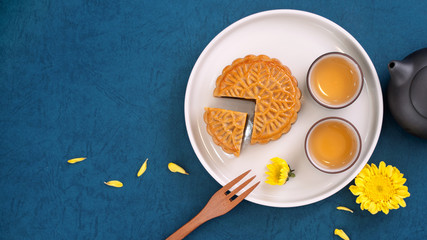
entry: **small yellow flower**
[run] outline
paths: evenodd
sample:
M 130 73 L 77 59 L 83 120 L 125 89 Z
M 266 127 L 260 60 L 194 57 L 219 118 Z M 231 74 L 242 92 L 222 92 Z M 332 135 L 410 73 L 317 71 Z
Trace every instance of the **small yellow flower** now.
M 410 196 L 407 186 L 403 186 L 406 180 L 397 168 L 390 165 L 387 166 L 383 161 L 379 163 L 379 168 L 373 164 L 365 166 L 355 179 L 355 185 L 350 186 L 350 191 L 357 196 L 356 203 L 359 203 L 362 210 L 368 210 L 371 214 L 375 214 L 381 211 L 388 215 L 390 209 L 398 209 L 399 205 L 404 208 L 407 205 L 403 199 Z
M 281 185 L 285 184 L 289 177 L 293 177 L 295 176 L 292 169 L 291 171 L 290 168 L 286 161 L 280 158 L 276 157 L 275 157 L 271 159 L 272 164 L 268 164 L 267 167 L 269 171 L 265 173 L 268 175 L 266 182 L 267 183 L 271 185 Z

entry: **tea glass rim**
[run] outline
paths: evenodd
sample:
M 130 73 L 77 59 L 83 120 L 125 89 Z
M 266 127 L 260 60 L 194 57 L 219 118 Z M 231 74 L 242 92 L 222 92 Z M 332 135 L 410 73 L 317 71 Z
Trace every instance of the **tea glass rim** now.
M 341 173 L 346 171 L 352 167 L 358 160 L 360 156 L 362 147 L 362 142 L 360 134 L 356 127 L 349 121 L 343 118 L 339 117 L 326 117 L 319 120 L 312 125 L 308 131 L 306 135 L 304 146 L 306 156 L 311 164 L 317 169 L 325 173 L 332 174 Z M 327 168 L 324 168 L 320 166 L 315 163 L 315 160 L 312 159 L 308 149 L 308 143 L 309 137 L 314 129 L 322 123 L 329 121 L 336 121 L 341 122 L 350 127 L 355 134 L 357 139 L 358 147 L 357 153 L 350 163 L 344 167 L 340 168 L 336 170 Z
M 350 105 L 356 101 L 360 95 L 362 91 L 364 83 L 364 77 L 363 72 L 358 62 L 351 56 L 345 53 L 341 52 L 328 52 L 323 54 L 316 58 L 310 66 L 307 73 L 306 80 L 308 91 L 314 100 L 319 104 L 324 107 L 331 109 L 339 109 L 344 108 Z M 324 102 L 312 91 L 311 87 L 311 83 L 310 79 L 313 68 L 317 63 L 320 60 L 324 58 L 329 56 L 330 55 L 342 55 L 340 56 L 348 59 L 356 65 L 361 77 L 357 78 L 360 83 L 360 85 L 356 93 L 351 100 L 339 105 L 329 104 Z

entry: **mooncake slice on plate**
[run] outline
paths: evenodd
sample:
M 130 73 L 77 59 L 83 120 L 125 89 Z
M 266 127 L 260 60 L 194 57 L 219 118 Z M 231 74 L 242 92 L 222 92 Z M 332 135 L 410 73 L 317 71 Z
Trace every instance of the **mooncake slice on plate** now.
M 243 136 L 246 124 L 247 118 L 247 113 L 239 112 L 228 110 L 216 108 L 211 108 L 205 107 L 204 120 L 207 125 L 207 131 L 212 137 L 213 141 L 223 149 L 227 153 L 233 154 L 237 157 L 239 156 L 243 139 Z

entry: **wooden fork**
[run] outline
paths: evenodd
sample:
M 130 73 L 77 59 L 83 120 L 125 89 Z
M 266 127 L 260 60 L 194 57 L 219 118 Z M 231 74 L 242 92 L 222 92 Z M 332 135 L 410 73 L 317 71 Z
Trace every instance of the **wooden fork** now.
M 235 207 L 238 204 L 257 187 L 260 182 L 258 182 L 245 191 L 237 197 L 234 196 L 255 178 L 254 176 L 247 180 L 243 183 L 230 192 L 230 188 L 232 187 L 246 176 L 250 171 L 250 169 L 227 184 L 215 193 L 211 198 L 203 209 L 196 216 L 183 226 L 170 236 L 166 240 L 171 240 L 182 239 L 202 224 L 211 219 L 225 214 Z

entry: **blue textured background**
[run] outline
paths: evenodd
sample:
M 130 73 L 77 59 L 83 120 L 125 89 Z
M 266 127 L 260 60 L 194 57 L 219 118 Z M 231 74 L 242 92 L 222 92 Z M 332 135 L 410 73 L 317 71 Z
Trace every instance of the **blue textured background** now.
M 324 16 L 342 26 L 358 40 L 370 56 L 378 72 L 384 92 L 389 80 L 386 64 L 393 59 L 401 59 L 414 50 L 427 46 L 427 1 L 410 0 L 400 1 L 248 1 L 234 0 L 202 2 L 182 1 L 117 1 L 107 0 L 75 1 L 26 0 L 12 1 L 2 0 L 0 4 L 0 191 L 0 239 L 160 239 L 165 238 L 194 216 L 220 186 L 204 169 L 194 154 L 186 133 L 184 118 L 184 99 L 186 84 L 192 68 L 202 50 L 221 30 L 241 18 L 260 11 L 287 8 L 304 10 Z M 343 228 L 352 239 L 426 239 L 426 177 L 427 141 L 407 134 L 395 123 L 386 105 L 382 133 L 370 162 L 377 163 L 381 161 L 397 166 L 405 175 L 411 196 L 406 199 L 407 207 L 392 211 L 387 215 L 361 211 L 347 187 L 326 200 L 307 206 L 295 208 L 272 208 L 244 202 L 230 213 L 207 223 L 188 236 L 188 239 L 339 239 L 332 234 L 335 228 Z M 172 161 L 178 163 L 190 172 L 189 176 L 169 173 L 167 163 Z M 147 172 L 140 178 L 135 177 L 136 172 L 146 157 L 150 158 Z M 102 182 L 119 178 L 125 185 L 120 189 L 108 188 Z M 84 162 L 70 166 L 65 160 L 83 156 L 89 158 Z M 357 210 L 354 214 L 334 210 L 340 204 Z

